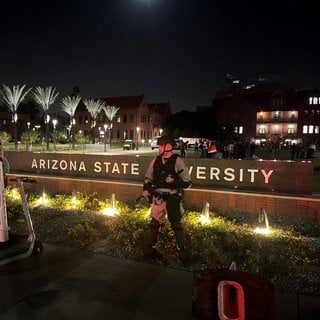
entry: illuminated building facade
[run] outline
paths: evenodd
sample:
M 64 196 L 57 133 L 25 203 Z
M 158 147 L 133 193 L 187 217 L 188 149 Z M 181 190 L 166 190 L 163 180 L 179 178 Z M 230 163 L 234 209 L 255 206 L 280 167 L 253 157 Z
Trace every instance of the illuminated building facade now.
M 149 144 L 154 137 L 161 134 L 162 130 L 162 126 L 166 117 L 171 113 L 170 103 L 148 103 L 146 100 L 144 95 L 139 95 L 135 96 L 114 97 L 100 98 L 105 101 L 107 105 L 120 108 L 111 122 L 108 118 L 103 110 L 98 115 L 94 129 L 98 142 L 101 142 L 105 136 L 113 142 L 122 142 L 127 139 L 133 140 L 141 144 Z M 92 133 L 92 118 L 82 101 L 75 112 L 76 130 L 80 130 L 87 134 Z
M 237 81 L 236 87 L 232 86 L 226 87 L 222 90 L 218 92 L 216 97 L 213 101 L 213 105 L 215 112 L 218 126 L 222 128 L 231 127 L 238 139 L 242 141 L 251 142 L 258 144 L 263 144 L 272 142 L 276 142 L 281 145 L 302 144 L 307 146 L 311 144 L 317 144 L 319 147 L 320 139 L 320 89 L 306 90 L 302 90 L 298 89 L 294 86 L 272 81 L 270 82 L 239 86 Z

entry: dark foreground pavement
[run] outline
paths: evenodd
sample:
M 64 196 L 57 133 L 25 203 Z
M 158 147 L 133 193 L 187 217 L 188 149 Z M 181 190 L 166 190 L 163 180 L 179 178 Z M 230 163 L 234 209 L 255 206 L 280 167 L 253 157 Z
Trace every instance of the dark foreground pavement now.
M 192 298 L 193 273 L 154 265 L 113 258 L 108 256 L 88 251 L 79 251 L 57 246 L 45 245 L 43 254 L 39 257 L 25 259 L 0 267 L 0 320 L 24 319 L 41 320 L 53 319 L 66 320 L 72 319 L 83 320 L 118 319 L 161 320 L 184 320 L 193 319 L 191 310 Z M 282 295 L 275 292 L 275 319 L 297 320 L 317 319 L 320 315 L 320 303 L 319 298 L 296 295 Z

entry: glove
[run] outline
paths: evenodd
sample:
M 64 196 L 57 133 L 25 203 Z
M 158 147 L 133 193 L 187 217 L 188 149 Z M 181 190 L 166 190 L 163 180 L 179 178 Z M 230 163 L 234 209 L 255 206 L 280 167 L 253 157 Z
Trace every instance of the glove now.
M 150 194 L 148 190 L 144 190 L 142 193 L 142 196 L 146 198 L 149 196 L 150 196 Z
M 143 191 L 147 191 L 152 189 L 152 183 L 150 182 L 144 182 L 143 187 Z

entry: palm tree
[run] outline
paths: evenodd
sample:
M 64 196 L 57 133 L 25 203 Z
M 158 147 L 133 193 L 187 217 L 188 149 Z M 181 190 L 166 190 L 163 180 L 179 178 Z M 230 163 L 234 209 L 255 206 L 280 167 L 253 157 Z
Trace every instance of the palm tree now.
M 105 101 L 98 99 L 99 100 L 89 99 L 90 100 L 84 99 L 83 101 L 87 109 L 91 116 L 92 120 L 91 124 L 92 134 L 92 142 L 94 145 L 95 139 L 95 132 L 96 120 L 98 115 L 103 108 L 105 108 Z
M 104 106 L 103 109 L 105 112 L 106 116 L 110 122 L 109 131 L 109 143 L 111 147 L 111 136 L 112 122 L 117 113 L 120 108 L 119 107 L 107 105 L 108 106 Z
M 35 102 L 40 106 L 44 113 L 44 120 L 46 127 L 46 132 L 45 137 L 46 141 L 46 145 L 47 151 L 49 148 L 49 124 L 50 120 L 49 109 L 54 103 L 59 94 L 56 90 L 55 88 L 49 87 L 44 88 L 38 87 L 36 87 L 33 93 L 33 97 Z
M 72 139 L 72 147 L 74 150 L 75 144 L 75 135 L 74 128 L 75 122 L 74 115 L 80 101 L 81 101 L 81 97 L 77 95 L 73 95 L 75 96 L 70 96 L 64 97 L 61 102 L 61 107 L 63 111 L 67 113 L 70 117 L 70 132 Z
M 31 89 L 31 88 L 28 89 L 24 92 L 25 85 L 22 86 L 18 85 L 13 86 L 12 90 L 7 86 L 3 84 L 3 90 L 0 90 L 1 97 L 3 101 L 12 113 L 12 120 L 14 127 L 14 138 L 15 150 L 19 149 L 18 148 L 17 129 L 17 121 L 18 119 L 17 110 L 20 104 L 25 98 Z

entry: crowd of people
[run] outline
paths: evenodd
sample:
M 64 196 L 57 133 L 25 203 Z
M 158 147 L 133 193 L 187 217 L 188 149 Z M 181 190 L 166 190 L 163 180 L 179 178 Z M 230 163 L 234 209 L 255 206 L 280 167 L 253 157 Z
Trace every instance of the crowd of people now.
M 314 144 L 310 144 L 308 147 L 304 145 L 301 143 L 295 144 L 297 143 L 293 143 L 290 147 L 291 160 L 298 159 L 311 159 L 315 157 L 316 147 L 316 145 Z
M 294 143 L 288 146 L 280 146 L 280 144 L 271 142 L 261 146 L 258 145 L 254 142 L 246 142 L 240 141 L 236 142 L 231 140 L 229 141 L 220 142 L 209 139 L 200 139 L 191 145 L 186 141 L 180 140 L 180 156 L 184 158 L 188 155 L 188 157 L 211 158 L 236 159 L 251 159 L 255 160 L 262 156 L 262 155 L 269 154 L 271 158 L 275 159 L 280 152 L 284 150 L 288 151 L 288 159 L 313 159 L 317 148 L 315 142 L 308 145 L 300 143 L 296 144 Z
M 245 158 L 246 148 L 241 144 L 237 144 L 233 141 L 228 141 L 224 143 L 218 143 L 214 140 L 208 139 L 198 139 L 194 144 L 190 146 L 188 141 L 180 140 L 180 157 L 186 157 L 188 153 L 191 153 L 190 157 L 191 156 L 203 158 L 226 158 L 230 159 L 237 158 Z M 250 151 L 251 152 L 253 148 L 251 148 Z

